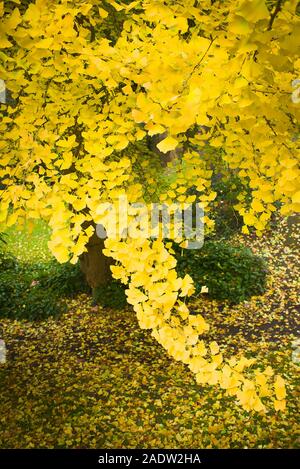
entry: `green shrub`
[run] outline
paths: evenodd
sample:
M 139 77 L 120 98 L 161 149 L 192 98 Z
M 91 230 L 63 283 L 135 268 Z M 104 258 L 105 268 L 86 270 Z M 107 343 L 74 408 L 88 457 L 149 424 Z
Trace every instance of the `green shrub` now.
M 181 276 L 186 273 L 190 274 L 194 281 L 196 289 L 195 295 L 200 293 L 202 286 L 206 285 L 208 288 L 208 294 L 210 298 L 229 302 L 235 304 L 245 300 L 254 295 L 260 295 L 264 293 L 266 285 L 267 266 L 264 259 L 256 255 L 249 249 L 243 246 L 234 246 L 227 243 L 214 241 L 206 241 L 200 250 L 182 250 L 176 246 L 175 250 L 178 263 L 177 268 Z
M 64 306 L 55 292 L 45 290 L 39 287 L 39 285 L 31 286 L 31 284 L 26 277 L 22 278 L 18 277 L 10 271 L 0 275 L 0 316 L 18 319 L 38 320 L 57 315 L 63 311 Z
M 39 320 L 52 316 L 56 316 L 65 310 L 65 303 L 62 298 L 73 296 L 77 293 L 88 291 L 87 285 L 78 265 L 74 266 L 69 264 L 59 264 L 56 260 L 46 263 L 42 263 L 30 264 L 19 261 L 8 253 L 0 252 L 0 316 L 22 319 Z
M 73 265 L 68 263 L 64 264 L 61 264 L 54 260 L 53 261 L 44 265 L 43 273 L 40 271 L 38 278 L 41 288 L 56 291 L 61 296 L 68 296 L 68 297 L 76 295 L 77 293 L 88 292 L 89 289 L 86 283 L 84 275 L 81 270 L 79 264 Z
M 0 251 L 0 273 L 11 270 L 16 268 L 16 259 L 9 253 Z
M 107 307 L 115 309 L 121 309 L 125 307 L 127 303 L 127 300 L 125 292 L 126 287 L 119 281 L 112 279 L 110 283 L 97 288 L 95 290 L 93 299 L 95 303 L 100 305 L 104 307 Z

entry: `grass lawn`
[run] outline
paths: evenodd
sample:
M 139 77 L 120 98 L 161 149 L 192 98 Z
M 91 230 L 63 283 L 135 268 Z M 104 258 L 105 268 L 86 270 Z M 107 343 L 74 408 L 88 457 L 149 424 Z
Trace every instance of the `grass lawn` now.
M 212 326 L 206 336 L 207 340 L 217 340 L 224 354 L 243 353 L 254 357 L 264 366 L 269 364 L 286 379 L 288 386 L 287 410 L 283 414 L 270 411 L 266 414 L 247 413 L 217 387 L 197 385 L 192 374 L 186 366 L 169 358 L 148 332 L 139 329 L 135 316 L 131 309 L 119 310 L 92 307 L 90 298 L 83 294 L 68 300 L 67 311 L 59 317 L 35 321 L 15 319 L 13 310 L 10 317 L 0 319 L 0 335 L 5 341 L 8 352 L 6 365 L 0 365 L 0 397 L 1 401 L 0 446 L 4 448 L 186 448 L 288 448 L 299 447 L 299 365 L 292 361 L 292 341 L 296 339 L 299 328 L 299 261 L 298 257 L 299 229 L 295 224 L 292 234 L 285 223 L 281 222 L 276 229 L 259 239 L 238 237 L 255 251 L 267 257 L 270 269 L 266 294 L 232 307 L 220 302 L 209 300 L 203 296 L 194 299 L 191 309 L 202 314 Z M 26 262 L 48 262 L 51 257 L 47 249 L 48 229 L 39 222 L 31 234 L 10 228 L 7 249 Z
M 20 261 L 32 263 L 40 263 L 49 261 L 53 257 L 47 246 L 50 234 L 50 228 L 41 220 L 37 220 L 33 226 L 26 225 L 22 228 L 18 228 L 13 226 L 7 229 L 6 232 L 7 237 L 5 238 L 7 242 L 6 249 L 17 257 Z

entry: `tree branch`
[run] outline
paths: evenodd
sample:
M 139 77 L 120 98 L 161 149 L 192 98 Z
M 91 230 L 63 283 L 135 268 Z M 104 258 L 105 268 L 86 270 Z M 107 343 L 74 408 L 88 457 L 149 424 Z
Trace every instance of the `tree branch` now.
M 275 19 L 279 12 L 281 11 L 283 0 L 277 0 L 277 2 L 274 10 L 272 14 L 271 15 L 268 27 L 268 30 L 271 30 Z

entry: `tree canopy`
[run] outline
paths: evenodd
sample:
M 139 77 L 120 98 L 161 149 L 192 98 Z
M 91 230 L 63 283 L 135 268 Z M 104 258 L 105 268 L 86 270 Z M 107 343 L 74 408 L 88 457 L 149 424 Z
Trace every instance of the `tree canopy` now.
M 278 207 L 284 216 L 299 211 L 300 203 L 298 155 L 299 145 L 299 84 L 291 84 L 300 77 L 299 40 L 300 19 L 296 1 L 241 0 L 237 1 L 158 0 L 116 1 L 37 0 L 33 2 L 8 1 L 0 2 L 0 76 L 11 96 L 10 102 L 0 104 L 0 164 L 1 196 L 0 223 L 5 226 L 36 218 L 44 218 L 53 229 L 49 248 L 60 262 L 77 262 L 94 230 L 92 223 L 107 224 L 107 214 L 98 208 L 101 201 L 114 203 L 124 194 L 130 202 L 201 203 L 206 212 L 204 220 L 208 230 L 213 224 L 208 212 L 216 194 L 211 188 L 211 179 L 223 168 L 234 171 L 242 181 L 237 209 L 243 218 L 245 235 L 252 226 L 260 235 Z M 111 267 L 114 277 L 128 283 L 127 296 L 135 310 L 141 327 L 148 328 L 171 356 L 186 363 L 195 374 L 198 384 L 218 384 L 247 410 L 265 411 L 265 404 L 272 401 L 278 411 L 285 407 L 285 386 L 282 377 L 274 377 L 270 367 L 264 370 L 257 365 L 253 373 L 254 360 L 243 357 L 223 358 L 215 341 L 206 346 L 200 337 L 209 326 L 201 315 L 190 315 L 184 299 L 194 291 L 190 276 L 179 278 L 170 246 L 160 239 L 129 238 L 105 240 L 105 254 L 114 258 L 117 263 Z M 164 137 L 156 146 L 163 155 L 174 150 L 181 154 L 164 167 L 158 152 L 149 149 L 147 139 L 163 133 Z

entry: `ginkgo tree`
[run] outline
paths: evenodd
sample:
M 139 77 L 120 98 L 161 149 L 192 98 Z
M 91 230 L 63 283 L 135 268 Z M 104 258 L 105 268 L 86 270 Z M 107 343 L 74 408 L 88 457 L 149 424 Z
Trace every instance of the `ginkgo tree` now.
M 285 410 L 285 381 L 269 367 L 262 369 L 259 363 L 241 356 L 224 357 L 215 341 L 207 345 L 201 337 L 210 328 L 202 316 L 189 314 L 185 299 L 193 293 L 193 280 L 188 276 L 179 278 L 171 246 L 160 237 L 108 237 L 104 242 L 95 235 L 95 224 L 107 225 L 110 216 L 103 210 L 103 203 L 117 204 L 120 196 L 126 196 L 130 203 L 201 203 L 205 210 L 204 222 L 208 230 L 213 226 L 208 212 L 216 195 L 211 188 L 211 179 L 221 164 L 240 178 L 242 188 L 236 206 L 244 221 L 243 232 L 247 234 L 250 227 L 261 235 L 276 208 L 285 216 L 299 211 L 300 201 L 298 156 L 299 144 L 299 89 L 300 66 L 298 38 L 300 23 L 297 1 L 240 0 L 236 1 L 158 0 L 54 0 L 18 1 L 0 1 L 0 75 L 12 99 L 1 104 L 0 171 L 1 189 L 0 228 L 40 218 L 47 221 L 52 230 L 49 248 L 60 262 L 77 262 L 80 258 L 91 285 L 95 287 L 95 271 L 100 269 L 102 254 L 113 259 L 112 275 L 128 285 L 126 292 L 142 328 L 147 328 L 172 357 L 188 365 L 199 384 L 219 385 L 229 396 L 235 396 L 244 409 L 264 412 L 273 403 L 276 410 Z M 157 136 L 157 152 L 149 145 L 149 141 Z

